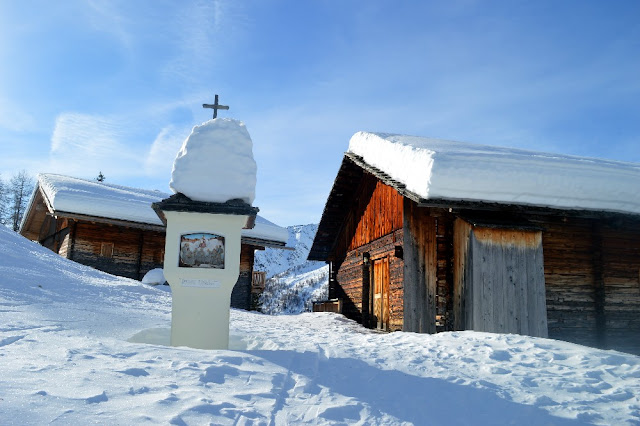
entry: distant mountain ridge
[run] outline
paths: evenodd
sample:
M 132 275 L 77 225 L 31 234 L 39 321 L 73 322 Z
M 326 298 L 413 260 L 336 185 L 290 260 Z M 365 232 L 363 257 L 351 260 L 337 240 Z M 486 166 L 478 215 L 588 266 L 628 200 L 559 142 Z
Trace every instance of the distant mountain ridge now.
M 313 300 L 326 300 L 328 293 L 328 266 L 323 262 L 307 260 L 308 255 L 318 228 L 317 224 L 300 225 L 288 226 L 289 238 L 286 246 L 294 250 L 286 250 L 270 248 L 255 253 L 254 271 L 264 271 L 268 274 L 265 289 L 260 301 L 262 306 L 261 310 L 265 313 L 273 314 L 288 313 L 293 314 L 311 310 Z
M 267 272 L 267 279 L 271 278 L 275 275 L 297 267 L 299 273 L 314 270 L 324 265 L 324 262 L 312 261 L 307 260 L 308 255 L 318 228 L 318 224 L 309 224 L 305 225 L 297 225 L 285 227 L 289 233 L 289 237 L 286 246 L 294 248 L 294 250 L 286 250 L 271 248 L 267 248 L 262 251 L 255 251 L 254 270 Z

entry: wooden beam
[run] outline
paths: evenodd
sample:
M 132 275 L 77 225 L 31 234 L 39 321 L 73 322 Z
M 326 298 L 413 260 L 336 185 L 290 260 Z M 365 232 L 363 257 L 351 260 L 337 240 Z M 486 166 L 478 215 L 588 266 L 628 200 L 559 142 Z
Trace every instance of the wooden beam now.
M 128 227 L 141 229 L 161 232 L 165 232 L 165 227 L 162 225 L 158 225 L 131 221 L 94 216 L 72 213 L 61 211 L 56 211 L 47 214 L 56 217 L 61 217 L 71 219 L 111 225 Z

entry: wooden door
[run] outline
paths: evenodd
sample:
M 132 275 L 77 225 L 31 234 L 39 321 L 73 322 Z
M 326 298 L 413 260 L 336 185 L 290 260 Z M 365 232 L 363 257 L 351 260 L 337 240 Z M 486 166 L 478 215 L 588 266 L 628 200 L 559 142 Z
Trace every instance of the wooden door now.
M 373 311 L 374 323 L 378 329 L 388 330 L 389 326 L 389 283 L 390 279 L 389 272 L 389 257 L 384 257 L 373 262 L 373 274 L 372 285 L 373 289 L 372 293 L 373 303 Z
M 511 229 L 474 226 L 461 219 L 457 219 L 454 232 L 454 256 L 456 260 L 454 272 L 454 310 L 456 330 L 472 330 L 490 332 L 519 334 L 540 337 L 548 337 L 548 330 L 542 238 L 542 232 L 534 229 Z

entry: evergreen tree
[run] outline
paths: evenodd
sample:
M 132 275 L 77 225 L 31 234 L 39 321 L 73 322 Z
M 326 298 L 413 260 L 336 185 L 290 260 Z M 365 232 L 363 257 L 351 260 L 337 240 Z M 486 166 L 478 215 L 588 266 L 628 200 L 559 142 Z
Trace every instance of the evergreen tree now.
M 99 182 L 103 182 L 106 178 L 102 173 L 100 170 L 99 174 L 96 179 Z
M 34 181 L 24 170 L 14 175 L 10 180 L 7 193 L 8 195 L 8 219 L 14 231 L 18 231 L 30 197 L 34 187 Z
M 7 203 L 8 199 L 7 194 L 7 187 L 4 181 L 0 175 L 0 225 L 5 225 L 7 221 Z

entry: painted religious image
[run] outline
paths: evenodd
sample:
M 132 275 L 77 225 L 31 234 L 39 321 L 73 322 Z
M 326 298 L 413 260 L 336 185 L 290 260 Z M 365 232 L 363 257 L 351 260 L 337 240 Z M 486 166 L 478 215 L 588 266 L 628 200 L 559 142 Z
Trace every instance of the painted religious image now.
M 194 233 L 181 235 L 179 262 L 179 267 L 209 268 L 224 269 L 225 244 L 225 240 L 223 236 L 206 233 Z

